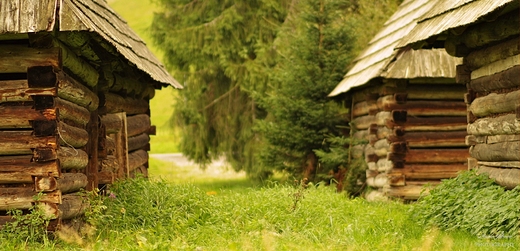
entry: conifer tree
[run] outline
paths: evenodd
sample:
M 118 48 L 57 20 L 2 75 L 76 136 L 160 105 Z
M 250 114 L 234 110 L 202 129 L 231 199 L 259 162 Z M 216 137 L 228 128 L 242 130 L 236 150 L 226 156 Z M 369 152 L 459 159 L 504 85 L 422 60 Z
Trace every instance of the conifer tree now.
M 180 94 L 181 98 L 173 109 L 182 131 L 181 148 L 184 154 L 196 162 L 204 165 L 223 155 L 231 163 L 235 170 L 245 170 L 254 176 L 262 172 L 253 170 L 255 146 L 258 138 L 251 130 L 255 119 L 264 117 L 266 113 L 259 109 L 251 94 L 265 92 L 269 69 L 275 63 L 272 45 L 280 25 L 284 22 L 291 0 L 221 0 L 209 1 L 187 0 L 159 0 L 165 11 L 156 14 L 151 29 L 152 36 L 156 42 L 165 52 L 166 64 L 178 80 L 184 83 L 184 89 Z

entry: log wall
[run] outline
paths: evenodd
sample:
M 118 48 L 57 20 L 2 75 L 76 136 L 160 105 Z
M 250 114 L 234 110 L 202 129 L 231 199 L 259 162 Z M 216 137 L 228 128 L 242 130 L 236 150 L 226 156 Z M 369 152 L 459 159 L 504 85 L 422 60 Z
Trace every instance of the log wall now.
M 60 34 L 55 37 L 48 33 L 30 35 L 29 40 L 5 41 L 0 45 L 0 167 L 0 224 L 10 221 L 7 211 L 13 209 L 27 209 L 36 204 L 43 208 L 53 220 L 51 226 L 58 226 L 59 222 L 83 215 L 89 200 L 80 194 L 81 190 L 104 189 L 116 180 L 142 175 L 147 177 L 149 136 L 155 133 L 155 127 L 150 125 L 149 100 L 154 94 L 154 85 L 149 81 L 141 82 L 136 73 L 130 72 L 128 76 L 90 62 L 79 52 L 89 42 L 88 33 Z M 59 40 L 78 37 L 88 39 L 81 43 Z M 109 61 L 108 52 L 102 51 L 104 57 Z M 101 51 L 90 51 L 90 56 Z
M 450 81 L 435 81 L 435 79 L 385 79 L 367 95 L 365 100 L 358 101 L 353 104 L 353 114 L 354 128 L 366 132 L 358 134 L 369 142 L 364 148 L 364 158 L 368 167 L 367 174 L 367 185 L 373 188 L 381 194 L 392 197 L 415 200 L 420 196 L 421 187 L 427 184 L 437 184 L 442 179 L 455 177 L 459 171 L 467 169 L 468 148 L 465 143 L 466 139 L 466 105 L 464 101 L 465 85 L 455 83 L 455 78 Z

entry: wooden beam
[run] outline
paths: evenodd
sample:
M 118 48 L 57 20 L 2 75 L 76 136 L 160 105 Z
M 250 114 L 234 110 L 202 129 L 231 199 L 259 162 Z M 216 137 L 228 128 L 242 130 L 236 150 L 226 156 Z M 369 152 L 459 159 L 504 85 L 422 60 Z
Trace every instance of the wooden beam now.
M 360 130 L 364 130 L 368 128 L 369 128 L 370 124 L 373 124 L 375 121 L 375 116 L 371 115 L 367 115 L 360 117 L 356 118 L 351 122 L 354 126 L 355 129 Z
M 106 129 L 106 133 L 109 134 L 116 133 L 120 131 L 122 126 L 122 121 L 120 117 L 116 114 L 107 114 L 102 116 L 101 117 L 101 123 L 105 125 Z
M 81 195 L 77 194 L 66 194 L 68 195 L 63 195 L 62 202 L 59 206 L 59 209 L 61 213 L 61 219 L 64 220 L 68 220 L 84 215 L 85 212 L 88 207 L 89 209 L 89 203 L 88 199 Z
M 493 114 L 512 112 L 516 111 L 516 107 L 520 104 L 520 90 L 518 90 L 503 94 L 490 93 L 489 95 L 477 98 L 472 102 L 468 109 L 474 115 L 478 117 L 484 117 Z
M 387 111 L 398 110 L 406 110 L 408 115 L 417 116 L 466 116 L 466 104 L 462 101 L 463 95 L 460 102 L 456 101 L 409 101 L 404 104 L 400 104 L 395 100 L 393 96 L 386 96 L 378 99 L 378 107 L 383 110 Z
M 482 174 L 486 174 L 498 184 L 507 188 L 508 189 L 512 189 L 520 185 L 520 169 L 499 168 L 483 166 L 479 166 L 476 173 Z
M 409 163 L 462 163 L 466 162 L 469 155 L 468 149 L 409 149 L 406 154 L 399 154 L 389 153 L 387 157 L 388 160 L 395 162 L 403 161 L 408 164 Z
M 407 131 L 455 131 L 462 130 L 466 129 L 467 125 L 466 117 L 459 116 L 449 117 L 442 116 L 440 117 L 428 117 L 404 116 L 405 120 L 403 122 L 403 116 L 399 113 L 392 113 L 393 119 L 387 123 L 387 128 L 393 128 L 400 127 Z
M 410 100 L 462 100 L 466 89 L 467 88 L 463 85 L 425 85 L 409 84 L 406 89 L 407 99 Z
M 88 165 L 85 170 L 85 175 L 86 173 L 88 179 L 88 183 L 86 189 L 89 191 L 91 191 L 98 188 L 98 179 L 97 175 L 98 171 L 98 145 L 99 123 L 100 119 L 99 118 L 98 110 L 94 110 L 96 111 L 91 112 L 90 121 L 87 126 L 87 128 L 89 133 L 88 144 L 84 147 L 89 157 Z
M 58 158 L 60 161 L 60 167 L 65 170 L 72 170 L 70 169 L 80 170 L 85 169 L 88 164 L 89 155 L 84 151 L 80 149 L 76 149 L 68 147 L 60 147 L 57 152 L 58 156 Z
M 490 91 L 503 89 L 514 88 L 520 86 L 520 78 L 517 76 L 520 76 L 520 64 L 503 71 L 490 75 L 482 76 L 482 77 L 471 80 L 469 87 L 473 90 L 479 92 L 486 92 Z
M 0 210 L 21 209 L 28 209 L 32 207 L 34 203 L 38 202 L 42 202 L 58 204 L 61 203 L 62 196 L 60 190 L 44 193 L 39 198 L 38 193 L 40 192 L 33 191 L 33 187 L 10 187 L 8 188 L 2 188 L 2 193 L 0 193 Z
M 87 143 L 89 139 L 89 133 L 84 129 L 68 125 L 60 121 L 58 130 L 59 134 L 59 141 L 60 145 L 67 146 L 71 146 L 76 148 L 80 148 L 84 147 Z
M 55 70 L 61 69 L 62 56 L 60 48 L 32 48 L 25 45 L 2 45 L 0 48 L 0 65 L 0 72 L 5 73 L 26 73 L 28 67 L 39 66 L 52 66 Z
M 89 121 L 90 117 L 90 113 L 87 109 L 72 102 L 59 98 L 54 98 L 55 106 L 59 111 L 59 117 L 61 121 L 68 122 L 72 122 L 79 127 L 85 127 Z
M 86 108 L 90 111 L 93 111 L 97 109 L 99 105 L 99 98 L 96 93 L 61 71 L 57 73 L 58 79 L 58 95 L 59 97 L 72 102 Z
M 520 160 L 520 141 L 515 141 L 511 142 L 505 142 L 493 144 L 478 144 L 471 146 L 469 150 L 471 157 L 472 157 L 480 161 L 516 161 Z
M 127 131 L 127 118 L 125 112 L 116 114 L 121 118 L 122 124 L 122 129 L 117 133 L 116 133 L 114 137 L 115 141 L 115 155 L 120 163 L 120 167 L 117 173 L 117 178 L 119 179 L 128 178 L 130 173 L 129 172 L 129 166 L 128 143 L 128 138 L 126 133 Z
M 98 174 L 99 180 L 99 184 L 112 184 L 115 182 L 116 178 L 116 174 L 110 171 L 100 171 Z
M 35 136 L 32 130 L 30 131 L 0 131 L 0 155 L 14 155 L 33 154 L 32 149 L 49 147 L 50 148 L 57 149 L 58 145 L 58 141 L 57 136 L 51 136 L 39 137 Z
M 404 176 L 409 179 L 443 179 L 456 177 L 459 172 L 468 170 L 468 167 L 466 163 L 455 163 L 451 164 L 405 164 L 404 168 L 398 169 L 394 169 L 388 173 L 390 175 L 399 174 Z
M 63 66 L 71 71 L 76 76 L 83 81 L 82 82 L 91 87 L 97 86 L 99 77 L 99 73 L 95 69 L 94 67 L 80 58 L 65 45 L 56 39 L 53 40 L 55 46 L 61 48 L 63 62 Z
M 404 136 L 400 136 L 394 135 L 387 139 L 391 142 L 397 142 L 406 141 L 409 147 L 413 148 L 446 147 L 466 147 L 465 140 L 467 133 L 466 131 L 437 131 L 433 132 L 406 132 Z
M 128 138 L 128 152 L 144 148 L 149 142 L 150 141 L 150 137 L 145 133 L 142 133 L 142 134 Z
M 129 116 L 127 118 L 127 133 L 128 137 L 136 136 L 141 134 L 147 132 L 151 125 L 151 123 L 150 116 L 146 114 L 137 114 L 139 115 Z
M 485 47 L 482 49 L 471 52 L 467 57 L 464 57 L 464 64 L 471 70 L 475 70 L 485 65 L 487 65 L 493 62 L 502 60 L 508 57 L 515 55 L 520 54 L 520 40 L 518 36 L 516 37 L 489 47 Z
M 469 27 L 464 33 L 461 38 L 461 42 L 469 48 L 477 48 L 489 44 L 507 39 L 514 35 L 520 34 L 520 29 L 518 29 L 518 23 L 520 23 L 519 16 L 517 11 L 511 11 L 511 13 L 505 15 L 493 22 L 483 23 Z
M 129 97 L 124 98 L 116 94 L 110 93 L 104 93 L 104 112 L 109 113 L 114 113 L 125 112 L 129 115 L 140 114 L 146 114 L 149 110 L 149 105 L 147 100 L 140 99 L 136 99 Z
M 479 165 L 491 167 L 513 168 L 519 168 L 520 170 L 520 161 L 496 161 L 492 162 L 488 161 L 477 161 L 478 166 Z
M 46 121 L 55 120 L 59 117 L 57 115 L 58 113 L 55 108 L 50 108 L 41 110 L 37 110 L 30 106 L 12 106 L 0 105 L 0 128 L 3 129 L 23 129 L 32 128 L 31 121 L 38 120 L 44 120 Z
M 148 154 L 146 151 L 142 150 L 138 150 L 128 154 L 129 170 L 130 172 L 134 170 L 148 162 Z
M 9 102 L 23 102 L 32 101 L 31 97 L 39 95 L 52 96 L 57 96 L 57 87 L 30 87 L 27 80 L 0 80 L 0 103 Z
M 117 157 L 113 155 L 108 155 L 107 157 L 101 160 L 100 161 L 100 167 L 101 171 L 107 171 L 115 173 L 117 173 L 121 167 Z

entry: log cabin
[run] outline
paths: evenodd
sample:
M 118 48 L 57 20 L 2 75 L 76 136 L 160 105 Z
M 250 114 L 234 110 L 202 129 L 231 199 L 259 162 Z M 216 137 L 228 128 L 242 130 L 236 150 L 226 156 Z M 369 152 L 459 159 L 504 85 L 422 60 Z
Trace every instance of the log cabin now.
M 469 148 L 468 169 L 477 169 L 477 173 L 485 173 L 498 184 L 506 188 L 511 189 L 520 185 L 520 17 L 520 2 L 516 0 L 497 0 L 493 1 L 477 0 L 464 1 L 442 0 L 438 5 L 419 20 L 417 25 L 412 32 L 399 43 L 398 47 L 405 48 L 421 49 L 439 43 L 449 55 L 463 59 L 463 63 L 457 65 L 456 72 L 457 82 L 466 86 L 465 101 L 467 105 L 467 134 L 465 142 Z
M 464 101 L 465 86 L 455 82 L 455 66 L 462 61 L 449 55 L 443 50 L 432 46 L 418 51 L 407 48 L 396 49 L 397 43 L 415 27 L 417 19 L 434 7 L 437 1 L 427 0 L 405 0 L 370 42 L 365 50 L 354 60 L 353 65 L 343 79 L 328 96 L 343 99 L 350 110 L 350 119 L 351 137 L 362 143 L 351 147 L 351 163 L 353 159 L 364 158 L 366 165 L 366 185 L 373 189 L 364 196 L 369 200 L 391 198 L 414 200 L 418 198 L 424 190 L 439 183 L 441 179 L 455 177 L 459 171 L 467 169 L 468 150 L 465 144 L 466 128 L 466 105 Z
M 148 49 L 145 44 L 113 10 L 102 0 L 3 0 L 0 4 L 0 225 L 12 219 L 5 212 L 12 209 L 26 210 L 35 205 L 43 208 L 56 225 L 62 220 L 70 219 L 83 213 L 85 200 L 78 192 L 82 189 L 91 190 L 101 188 L 117 179 L 127 178 L 137 174 L 147 175 L 149 135 L 155 135 L 155 127 L 151 125 L 149 102 L 156 90 L 168 86 L 183 88 Z

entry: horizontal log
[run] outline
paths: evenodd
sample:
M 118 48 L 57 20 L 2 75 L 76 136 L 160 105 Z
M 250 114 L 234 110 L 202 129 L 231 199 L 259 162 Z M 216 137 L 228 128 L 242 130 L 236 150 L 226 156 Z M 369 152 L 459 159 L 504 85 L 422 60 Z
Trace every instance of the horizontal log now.
M 106 159 L 100 160 L 100 163 L 101 171 L 117 172 L 117 171 L 120 167 L 119 161 L 118 161 L 117 157 L 116 157 L 112 155 L 108 155 Z
M 128 138 L 128 151 L 132 151 L 143 148 L 149 144 L 150 138 L 146 133 L 144 133 L 139 135 L 131 137 Z
M 375 123 L 375 116 L 371 115 L 367 115 L 360 117 L 356 118 L 351 122 L 354 126 L 355 129 L 359 130 L 363 130 L 368 129 L 371 124 Z
M 393 169 L 388 175 L 395 175 L 393 174 L 403 175 L 407 178 L 412 179 L 444 179 L 456 177 L 459 172 L 468 170 L 468 167 L 466 163 L 455 163 L 453 164 L 405 164 L 404 168 L 397 169 Z
M 520 169 L 499 168 L 483 166 L 479 166 L 476 173 L 482 174 L 486 174 L 498 184 L 507 188 L 508 189 L 512 189 L 520 185 Z
M 356 103 L 353 108 L 352 112 L 352 116 L 357 117 L 358 117 L 369 114 L 371 110 L 377 110 L 377 105 L 375 102 L 361 101 L 363 102 Z
M 368 137 L 369 133 L 368 130 L 359 130 L 353 134 L 352 138 L 359 142 L 362 141 L 368 141 Z
M 374 123 L 378 125 L 379 126 L 385 126 L 388 120 L 392 118 L 392 113 L 387 111 L 380 111 L 375 115 L 375 119 Z
M 57 188 L 64 194 L 75 192 L 85 188 L 87 185 L 87 177 L 85 174 L 81 173 L 63 173 L 61 177 L 57 180 Z
M 466 91 L 466 87 L 463 85 L 445 85 L 447 84 L 439 85 L 425 85 L 411 84 L 406 87 L 407 100 L 462 100 L 463 96 Z
M 494 135 L 484 136 L 468 135 L 466 138 L 466 145 L 471 146 L 471 145 L 482 144 L 493 144 L 507 142 L 520 141 L 520 135 Z
M 37 137 L 33 135 L 33 131 L 0 131 L 0 155 L 16 155 L 31 154 L 33 153 L 31 149 L 48 147 L 53 149 L 57 149 L 58 144 L 58 140 L 56 136 Z
M 105 125 L 106 129 L 106 133 L 109 134 L 116 133 L 120 131 L 122 127 L 122 121 L 120 117 L 116 114 L 106 114 L 101 117 L 101 123 Z
M 515 37 L 504 42 L 499 43 L 495 45 L 471 52 L 468 56 L 463 59 L 465 65 L 471 70 L 475 70 L 485 65 L 487 65 L 493 62 L 501 60 L 514 55 L 520 54 L 520 44 L 519 37 Z
M 490 75 L 482 76 L 482 77 L 471 80 L 469 87 L 473 90 L 479 92 L 485 92 L 503 89 L 514 88 L 520 86 L 520 78 L 517 77 L 520 75 L 520 65 L 516 65 L 506 70 Z
M 466 145 L 465 138 L 467 134 L 466 131 L 439 131 L 435 132 L 408 132 L 404 133 L 404 136 L 400 136 L 394 135 L 389 137 L 387 141 L 394 142 L 398 142 L 405 141 L 408 143 L 408 147 L 413 148 L 445 147 L 465 147 Z
M 404 175 L 396 173 L 387 173 L 388 181 L 388 185 L 393 186 L 405 186 L 406 184 L 406 178 Z
M 520 160 L 520 141 L 515 141 L 511 142 L 507 142 L 492 144 L 478 144 L 471 146 L 469 150 L 471 157 L 472 157 L 480 161 L 516 161 Z
M 496 161 L 492 162 L 488 161 L 477 161 L 477 165 L 479 165 L 491 167 L 495 167 L 512 168 L 520 168 L 520 161 Z
M 98 85 L 99 74 L 95 68 L 91 65 L 82 59 L 73 52 L 65 45 L 58 40 L 53 38 L 53 43 L 55 47 L 61 48 L 62 56 L 63 67 L 64 67 L 71 71 L 76 76 L 89 86 L 94 87 Z
M 391 135 L 392 135 L 393 131 L 392 129 L 385 126 L 378 126 L 377 130 L 376 135 L 378 139 L 384 139 Z
M 130 172 L 147 163 L 148 161 L 148 154 L 146 151 L 142 150 L 138 150 L 128 154 L 128 164 L 129 172 Z
M 57 110 L 53 108 L 40 110 L 36 110 L 32 106 L 12 106 L 0 105 L 0 129 L 14 129 L 12 128 L 23 129 L 32 128 L 30 121 L 39 120 L 57 120 Z
M 466 129 L 467 125 L 467 121 L 466 116 L 444 117 L 428 117 L 404 116 L 404 120 L 400 113 L 393 114 L 393 119 L 389 121 L 386 126 L 389 128 L 402 127 L 406 131 L 457 131 Z
M 127 112 L 127 115 L 142 114 L 147 113 L 149 109 L 149 105 L 147 100 L 130 98 L 131 97 L 124 98 L 116 94 L 110 93 L 104 93 L 104 112 L 109 113 Z
M 502 116 L 494 117 L 489 117 L 477 119 L 475 122 L 468 124 L 467 129 L 468 134 L 475 135 L 489 135 L 520 134 L 520 121 L 517 119 L 515 114 L 507 114 Z
M 366 182 L 368 186 L 373 187 L 381 188 L 388 184 L 388 176 L 387 178 L 386 174 L 380 174 L 375 177 L 370 177 L 366 179 Z
M 88 132 L 84 129 L 68 125 L 62 122 L 59 122 L 59 127 L 58 131 L 59 135 L 59 141 L 60 145 L 69 146 L 73 147 L 78 148 L 84 147 L 87 143 L 89 138 L 89 136 Z
M 0 86 L 3 86 L 0 90 L 0 103 L 9 102 L 23 102 L 32 101 L 31 97 L 40 95 L 47 96 L 57 96 L 57 87 L 30 87 L 27 80 L 23 80 L 4 80 L 0 81 Z
M 388 197 L 385 196 L 381 191 L 375 190 L 370 190 L 364 196 L 365 200 L 369 202 L 383 202 L 388 201 Z
M 431 188 L 427 186 L 421 185 L 411 185 L 407 184 L 406 186 L 390 186 L 384 189 L 383 191 L 384 195 L 391 197 L 404 199 L 405 200 L 416 200 L 420 198 L 421 196 L 425 196 L 428 195 Z
M 509 57 L 502 60 L 491 63 L 473 71 L 472 71 L 470 76 L 472 80 L 481 78 L 487 76 L 494 75 L 512 68 L 515 66 L 520 65 L 520 55 L 515 55 L 510 57 Z
M 61 69 L 62 56 L 60 48 L 32 48 L 25 45 L 2 45 L 0 48 L 0 65 L 0 72 L 5 73 L 26 73 L 28 67 L 37 66 L 44 66 L 49 65 L 56 69 Z
M 61 121 L 67 122 L 71 121 L 72 122 L 79 127 L 85 127 L 88 123 L 90 119 L 90 113 L 87 109 L 72 102 L 59 98 L 54 98 L 55 106 L 59 112 L 59 117 Z
M 99 97 L 87 87 L 77 81 L 71 77 L 61 71 L 57 73 L 58 81 L 58 96 L 61 98 L 69 101 L 84 107 L 90 111 L 93 111 L 97 109 L 99 105 Z
M 0 210 L 21 209 L 27 209 L 31 208 L 34 203 L 38 202 L 42 202 L 58 204 L 61 203 L 61 193 L 59 190 L 50 192 L 43 193 L 39 197 L 39 192 L 33 191 L 33 187 L 10 187 L 8 188 L 2 188 L 2 193 L 0 193 Z
M 112 184 L 115 182 L 116 178 L 116 173 L 109 171 L 100 171 L 98 174 L 98 183 L 101 184 Z
M 467 107 L 465 103 L 462 100 L 463 96 L 461 97 L 461 101 L 409 101 L 404 104 L 400 104 L 395 100 L 393 96 L 386 96 L 378 99 L 378 106 L 382 110 L 386 111 L 399 110 L 406 110 L 408 115 L 415 116 L 465 116 Z
M 377 164 L 377 170 L 380 172 L 385 172 L 391 169 L 392 167 L 392 162 L 386 159 L 386 158 L 382 158 L 378 160 L 376 164 Z
M 404 161 L 406 164 L 411 163 L 462 163 L 466 162 L 469 155 L 468 149 L 411 149 L 405 154 L 400 154 L 388 153 L 387 159 L 394 162 Z
M 520 90 L 509 92 L 510 93 L 500 94 L 492 93 L 486 96 L 480 97 L 475 99 L 471 104 L 468 109 L 474 116 L 479 117 L 484 117 L 493 114 L 512 112 L 516 111 L 516 109 L 520 104 Z
M 148 176 L 148 170 L 146 166 L 142 165 L 131 172 L 130 175 L 131 178 L 142 177 L 147 178 Z
M 81 195 L 77 194 L 66 194 L 68 195 L 63 195 L 62 202 L 59 206 L 59 209 L 61 213 L 61 219 L 63 220 L 67 220 L 75 218 L 84 215 L 86 209 L 90 207 L 90 205 L 88 201 L 88 199 Z
M 147 132 L 151 125 L 151 123 L 150 116 L 146 114 L 137 114 L 139 115 L 129 116 L 127 118 L 127 136 L 130 137 L 138 135 Z
M 116 144 L 114 138 L 110 137 L 107 137 L 105 142 L 105 146 L 106 152 L 108 156 L 111 155 L 115 155 L 116 148 Z
M 58 157 L 60 161 L 60 167 L 65 170 L 69 170 L 74 169 L 78 170 L 86 168 L 88 164 L 89 157 L 88 155 L 84 150 L 71 148 L 69 147 L 59 147 L 61 148 L 57 151 Z
M 23 183 L 33 183 L 33 176 L 39 176 L 60 177 L 61 174 L 58 162 L 54 160 L 55 161 L 38 162 L 32 161 L 32 155 L 24 155 L 20 156 L 0 156 L 0 164 L 1 168 L 0 173 L 0 184 Z

